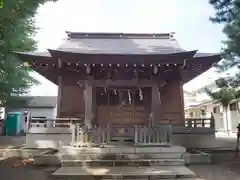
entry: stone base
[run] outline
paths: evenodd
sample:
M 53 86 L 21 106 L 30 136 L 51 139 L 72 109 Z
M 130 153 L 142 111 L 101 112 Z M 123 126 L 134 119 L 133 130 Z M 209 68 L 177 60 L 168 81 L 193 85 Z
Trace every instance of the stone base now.
M 32 127 L 26 135 L 26 147 L 29 148 L 53 148 L 57 149 L 70 144 L 71 140 L 71 134 L 69 128 L 50 128 Z M 174 127 L 173 129 L 173 133 L 171 137 L 171 143 L 176 145 L 181 146 L 188 148 L 211 148 L 216 142 L 214 131 L 210 128 L 204 128 L 188 129 L 183 127 L 179 127 L 179 128 Z M 119 142 L 117 144 L 119 145 L 123 142 Z M 155 146 L 153 145 L 146 145 L 149 146 Z M 146 146 L 143 143 L 142 146 Z
M 184 163 L 182 156 L 186 151 L 186 149 L 182 147 L 178 146 L 166 147 L 136 147 L 132 146 L 126 147 L 121 146 L 107 147 L 102 148 L 98 147 L 86 148 L 80 147 L 65 146 L 61 148 L 59 153 L 52 155 L 46 155 L 38 156 L 34 157 L 36 164 L 41 165 L 55 164 L 57 165 L 61 164 L 64 165 L 77 165 L 86 164 L 93 165 L 99 164 L 104 165 L 109 164 L 113 165 L 120 164 L 124 165 L 128 164 L 137 165 L 152 165 L 156 164 L 161 165 L 183 165 Z
M 211 155 L 197 150 L 195 151 L 192 152 L 194 153 L 185 153 L 183 156 L 184 159 L 186 164 L 188 165 L 199 164 L 211 164 Z
M 71 142 L 71 137 L 70 130 L 67 128 L 45 128 L 37 127 L 39 128 L 33 127 L 32 127 L 26 135 L 26 147 L 29 148 L 49 148 L 58 149 L 62 147 L 60 146 L 67 145 Z
M 60 151 L 64 160 L 95 160 L 99 159 L 104 160 L 102 159 L 109 160 L 117 160 L 122 159 L 126 160 L 143 159 L 181 159 L 183 154 L 186 152 L 186 148 L 179 146 L 165 147 L 159 146 L 161 147 L 149 147 L 127 146 L 118 146 L 106 147 L 106 146 L 102 148 L 98 147 L 94 147 L 90 148 L 81 147 L 63 146 Z

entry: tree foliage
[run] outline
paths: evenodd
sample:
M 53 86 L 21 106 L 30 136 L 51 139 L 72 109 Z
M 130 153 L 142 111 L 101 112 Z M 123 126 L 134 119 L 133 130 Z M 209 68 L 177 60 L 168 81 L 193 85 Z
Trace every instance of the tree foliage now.
M 48 0 L 5 0 L 2 8 L 0 8 L 0 106 L 4 106 L 9 105 L 16 102 L 17 97 L 28 92 L 30 87 L 38 82 L 29 75 L 30 69 L 22 65 L 24 64 L 15 56 L 14 52 L 32 51 L 36 50 L 36 42 L 33 38 L 36 32 L 37 28 L 35 27 L 34 16 L 36 12 L 39 5 L 44 3 Z
M 224 71 L 234 66 L 239 66 L 240 60 L 240 7 L 240 0 L 209 0 L 209 3 L 213 6 L 216 11 L 215 16 L 209 18 L 214 23 L 222 23 L 225 25 L 223 31 L 227 37 L 227 39 L 224 43 L 224 47 L 222 52 L 225 60 L 217 67 L 222 71 Z
M 240 98 L 240 89 L 235 87 L 231 84 L 234 80 L 230 79 L 226 80 L 226 79 L 221 78 L 216 81 L 217 89 L 214 91 L 211 90 L 206 88 L 206 93 L 210 96 L 212 100 L 216 101 L 218 103 L 223 106 L 225 112 L 225 116 L 227 124 L 227 132 L 229 132 L 228 121 L 228 110 L 227 112 L 228 107 L 233 100 L 236 100 Z M 239 111 L 239 107 L 238 107 L 238 111 Z M 237 105 L 238 106 L 238 103 Z
M 231 101 L 235 100 L 240 98 L 240 90 L 239 90 L 231 85 L 228 80 L 222 78 L 216 81 L 217 88 L 216 91 L 213 91 L 207 88 L 206 87 L 206 92 L 211 98 L 212 99 L 218 102 L 225 108 L 227 108 Z

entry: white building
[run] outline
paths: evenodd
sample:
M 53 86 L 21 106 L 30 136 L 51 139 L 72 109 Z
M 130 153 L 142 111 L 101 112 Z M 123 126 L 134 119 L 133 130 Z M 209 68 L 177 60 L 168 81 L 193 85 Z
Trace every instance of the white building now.
M 26 101 L 25 103 L 15 106 L 13 106 L 5 108 L 5 115 L 9 112 L 22 112 L 22 113 L 26 111 L 31 113 L 31 117 L 35 118 L 48 119 L 52 119 L 56 118 L 56 111 L 57 97 L 55 96 L 24 96 L 23 95 L 22 100 Z
M 240 104 L 237 100 L 233 101 L 229 106 L 227 110 L 227 113 L 225 113 L 223 108 L 220 104 L 215 101 L 215 103 L 206 93 L 206 88 L 213 90 L 217 88 L 215 81 L 216 80 L 220 77 L 232 76 L 232 75 L 236 73 L 236 68 L 233 68 L 221 74 L 217 77 L 212 78 L 212 79 L 211 83 L 205 84 L 202 85 L 202 87 L 191 92 L 192 99 L 193 98 L 195 98 L 195 102 L 190 102 L 186 99 L 186 95 L 185 98 L 185 117 L 188 118 L 206 118 L 211 116 L 211 113 L 213 113 L 215 120 L 215 126 L 217 131 L 232 132 L 236 132 L 236 127 L 239 122 L 240 124 L 240 115 L 239 108 L 238 108 Z

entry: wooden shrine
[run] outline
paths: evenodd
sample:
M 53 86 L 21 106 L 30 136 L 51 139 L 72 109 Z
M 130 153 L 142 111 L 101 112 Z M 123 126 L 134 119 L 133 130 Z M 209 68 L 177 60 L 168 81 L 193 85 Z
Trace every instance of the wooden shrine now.
M 86 126 L 90 127 L 95 126 L 104 126 L 108 124 L 115 126 L 124 127 L 124 136 L 129 137 L 133 136 L 133 131 L 132 127 L 136 125 L 155 126 L 171 121 L 172 124 L 184 124 L 184 112 L 183 85 L 204 72 L 210 68 L 222 58 L 217 54 L 198 53 L 197 50 L 187 51 L 181 48 L 178 44 L 172 33 L 156 34 L 135 34 L 113 33 L 89 33 L 67 32 L 67 37 L 59 48 L 54 50 L 49 48 L 47 53 L 17 53 L 21 60 L 49 80 L 58 85 L 58 117 L 64 117 L 83 118 Z

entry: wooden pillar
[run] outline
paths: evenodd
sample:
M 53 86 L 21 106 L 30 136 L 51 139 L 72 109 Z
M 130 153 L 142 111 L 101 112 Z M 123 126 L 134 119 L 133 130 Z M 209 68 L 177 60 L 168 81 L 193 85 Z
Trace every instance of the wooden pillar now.
M 62 75 L 59 73 L 61 73 L 60 69 L 62 68 L 62 60 L 61 62 L 60 58 L 58 58 L 58 90 L 57 105 L 57 116 L 59 119 L 61 110 L 62 104 L 61 106 L 62 100 L 62 90 L 63 84 Z
M 159 86 L 156 85 L 152 86 L 151 97 L 151 123 L 153 126 L 156 125 L 156 124 L 158 120 L 159 108 L 158 109 L 159 105 L 159 92 L 158 87 Z
M 96 87 L 92 87 L 92 119 L 93 119 L 95 123 L 99 124 L 99 123 L 95 121 L 97 121 L 96 117 L 97 119 L 96 115 L 97 111 L 96 96 Z
M 91 84 L 90 82 L 89 84 L 89 80 L 86 80 L 85 83 L 84 99 L 85 101 L 85 126 L 88 126 L 86 127 L 91 128 L 92 126 L 93 110 L 93 88 Z
M 180 85 L 179 89 L 180 87 L 180 102 L 181 110 L 181 114 L 180 114 L 182 119 L 183 119 L 182 123 L 185 124 L 185 118 L 184 103 L 184 93 L 183 88 L 183 84 L 180 80 L 179 87 Z
M 182 124 L 185 124 L 185 118 L 184 103 L 184 92 L 183 88 L 184 82 L 183 84 L 182 79 L 183 69 L 178 69 L 179 77 L 179 81 L 180 95 L 180 102 L 181 110 L 180 108 L 181 112 L 180 115 L 182 120 Z

